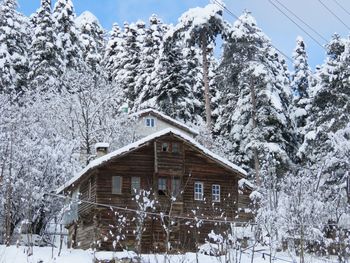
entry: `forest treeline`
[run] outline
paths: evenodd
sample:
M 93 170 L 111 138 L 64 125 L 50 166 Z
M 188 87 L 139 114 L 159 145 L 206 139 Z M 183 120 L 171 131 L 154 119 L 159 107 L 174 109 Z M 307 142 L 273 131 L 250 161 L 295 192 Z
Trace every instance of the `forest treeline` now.
M 207 147 L 246 169 L 259 194 L 251 195 L 259 204 L 256 220 L 270 225 L 270 236 L 281 239 L 278 230 L 288 235 L 299 232 L 302 223 L 303 235 L 320 242 L 326 238 L 325 226 L 330 222 L 338 227 L 343 216 L 348 215 L 350 152 L 350 39 L 335 34 L 325 47 L 327 51 L 323 64 L 314 70 L 309 67 L 305 41 L 298 36 L 292 56 L 294 69 L 288 70 L 286 60 L 272 44 L 270 40 L 258 26 L 252 14 L 245 12 L 235 22 L 225 20 L 223 7 L 214 3 L 202 8 L 190 9 L 181 16 L 176 25 L 166 24 L 154 14 L 146 21 L 114 25 L 108 34 L 92 13 L 86 11 L 77 18 L 71 0 L 57 0 L 53 8 L 50 0 L 41 0 L 41 7 L 29 18 L 18 12 L 16 0 L 1 0 L 0 5 L 0 222 L 3 230 L 1 242 L 6 242 L 23 220 L 31 222 L 35 234 L 43 233 L 47 223 L 59 214 L 60 207 L 46 193 L 53 191 L 94 157 L 94 144 L 103 141 L 111 143 L 112 150 L 131 142 L 133 138 L 133 121 L 128 119 L 124 111 L 134 112 L 146 108 L 154 108 L 201 131 L 198 140 Z M 222 38 L 222 47 L 217 46 L 217 38 Z

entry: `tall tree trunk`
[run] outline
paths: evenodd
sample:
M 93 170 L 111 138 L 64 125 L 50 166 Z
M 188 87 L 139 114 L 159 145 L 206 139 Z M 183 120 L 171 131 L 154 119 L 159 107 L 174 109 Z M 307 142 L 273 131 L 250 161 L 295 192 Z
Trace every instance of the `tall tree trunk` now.
M 300 235 L 300 263 L 304 263 L 304 226 L 302 222 L 301 226 Z
M 256 113 L 257 109 L 256 96 L 254 84 L 254 82 L 252 78 L 250 81 L 250 87 L 252 103 L 252 118 L 254 133 L 256 132 L 257 124 L 257 120 Z M 256 146 L 254 146 L 253 151 L 254 157 L 254 161 L 255 177 L 256 185 L 259 186 L 261 185 L 260 174 L 260 166 L 258 156 L 258 150 Z
M 206 121 L 209 130 L 211 130 L 211 115 L 210 98 L 209 87 L 208 68 L 207 49 L 207 44 L 206 33 L 204 29 L 201 34 L 202 46 L 203 67 L 203 75 L 204 89 L 205 87 L 204 93 L 205 101 Z
M 9 160 L 9 179 L 6 188 L 6 205 L 5 224 L 5 245 L 8 246 L 10 245 L 10 241 L 12 233 L 12 182 L 12 171 L 13 151 L 13 126 L 11 127 L 10 142 L 10 150 L 9 155 L 10 153 Z

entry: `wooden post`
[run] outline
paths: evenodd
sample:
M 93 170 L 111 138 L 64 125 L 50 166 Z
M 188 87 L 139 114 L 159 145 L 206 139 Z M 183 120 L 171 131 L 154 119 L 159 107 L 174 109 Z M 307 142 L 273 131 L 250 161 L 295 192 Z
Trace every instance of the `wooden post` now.
M 202 47 L 203 67 L 203 75 L 204 89 L 205 87 L 204 93 L 205 101 L 206 121 L 209 130 L 211 130 L 211 116 L 210 97 L 209 88 L 208 69 L 207 50 L 207 46 L 206 31 L 202 29 L 201 35 Z

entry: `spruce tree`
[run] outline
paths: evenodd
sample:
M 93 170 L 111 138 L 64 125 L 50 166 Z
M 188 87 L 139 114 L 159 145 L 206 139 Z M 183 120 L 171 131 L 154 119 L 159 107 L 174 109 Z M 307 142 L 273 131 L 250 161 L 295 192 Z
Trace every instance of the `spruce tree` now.
M 188 64 L 185 60 L 183 49 L 184 47 L 177 41 L 175 41 L 173 37 L 169 36 L 164 41 L 160 53 L 159 58 L 156 63 L 157 68 L 156 71 L 156 76 L 153 81 L 157 84 L 149 102 L 154 105 L 157 109 L 174 118 L 179 119 L 185 122 L 194 121 L 195 116 L 195 98 L 191 84 L 191 80 L 187 74 L 188 70 L 187 68 Z
M 98 20 L 91 12 L 85 11 L 76 19 L 76 25 L 80 31 L 80 35 L 83 51 L 83 58 L 90 69 L 94 72 L 101 72 L 101 65 L 100 65 L 102 58 L 102 52 L 105 46 L 104 39 L 104 31 Z
M 264 174 L 266 159 L 270 154 L 274 156 L 272 165 L 276 171 L 277 176 L 282 176 L 288 171 L 292 164 L 292 158 L 295 148 L 295 141 L 292 123 L 289 116 L 289 110 L 291 99 L 287 69 L 285 62 L 271 45 L 269 40 L 257 26 L 255 19 L 248 13 L 244 13 L 234 24 L 233 28 L 227 33 L 228 37 L 224 45 L 223 58 L 220 65 L 220 88 L 219 92 L 224 95 L 220 98 L 218 112 L 219 116 L 215 128 L 217 133 L 227 139 L 231 144 L 230 159 L 255 174 L 256 183 L 259 185 Z
M 304 142 L 299 149 L 298 155 L 305 170 L 318 177 L 319 187 L 322 191 L 323 195 L 321 201 L 325 203 L 328 210 L 329 219 L 338 224 L 339 217 L 348 210 L 348 196 L 346 185 L 348 179 L 350 166 L 349 160 L 350 156 L 350 80 L 350 41 L 347 39 L 341 39 L 339 35 L 334 35 L 332 40 L 327 46 L 327 58 L 325 62 L 316 73 L 317 81 L 311 88 L 311 104 L 310 113 L 306 121 Z
M 20 92 L 25 90 L 28 70 L 27 52 L 28 48 L 28 34 L 27 30 L 28 26 L 28 22 L 26 18 L 16 11 L 17 5 L 17 0 L 3 0 L 0 4 L 0 92 L 7 92 L 9 93 L 13 91 Z
M 202 68 L 204 91 L 206 121 L 209 129 L 212 129 L 211 114 L 211 105 L 209 81 L 209 70 L 210 66 L 208 62 L 208 47 L 214 42 L 217 35 L 222 32 L 224 27 L 223 10 L 219 5 L 214 4 L 210 4 L 203 8 L 194 8 L 187 11 L 180 17 L 179 22 L 176 26 L 174 35 L 184 39 L 191 47 L 196 45 L 201 48 L 202 60 Z
M 119 57 L 121 54 L 123 50 L 124 43 L 122 42 L 124 41 L 122 33 L 118 24 L 113 24 L 112 30 L 108 41 L 106 47 L 103 59 L 103 64 L 105 72 L 107 76 L 110 81 L 115 80 L 116 76 L 119 71 L 120 67 L 120 61 Z
M 54 88 L 54 86 L 58 85 L 58 80 L 62 74 L 62 70 L 59 66 L 63 64 L 58 55 L 58 47 L 56 46 L 57 38 L 54 29 L 54 24 L 51 13 L 51 0 L 41 0 L 41 6 L 36 13 L 36 23 L 34 29 L 34 33 L 29 51 L 29 70 L 28 78 L 30 82 L 30 86 L 32 90 L 44 90 L 50 88 Z
M 55 33 L 57 36 L 57 43 L 59 50 L 60 59 L 62 62 L 62 66 L 61 66 L 64 71 L 67 69 L 76 69 L 84 67 L 82 56 L 82 46 L 79 37 L 79 33 L 76 27 L 75 22 L 75 17 L 74 8 L 71 0 L 58 0 L 55 5 L 53 13 L 53 17 L 55 21 Z
M 116 80 L 115 80 L 123 92 L 125 100 L 129 105 L 130 108 L 133 108 L 134 102 L 136 98 L 135 88 L 136 80 L 138 73 L 138 68 L 140 61 L 140 47 L 138 37 L 141 36 L 143 30 L 141 25 L 130 24 L 124 23 L 124 39 L 122 52 L 120 54 L 119 58 L 120 62 L 119 67 L 115 69 Z
M 164 33 L 164 27 L 161 21 L 157 17 L 156 15 L 152 15 L 149 20 L 150 24 L 145 33 L 143 42 L 139 42 L 141 51 L 140 58 L 140 64 L 138 68 L 139 73 L 138 74 L 135 88 L 137 93 L 136 102 L 135 100 L 134 110 L 139 110 L 139 109 L 147 107 L 147 103 L 145 103 L 151 95 L 155 86 L 153 85 L 152 78 L 155 78 L 154 73 L 155 63 L 159 55 L 161 45 Z
M 301 37 L 298 37 L 296 41 L 296 47 L 293 54 L 293 61 L 294 71 L 292 75 L 292 80 L 291 85 L 293 92 L 293 106 L 292 113 L 295 119 L 297 127 L 302 130 L 306 123 L 307 112 L 309 107 L 309 90 L 311 82 L 312 73 L 310 69 L 308 64 L 308 60 L 305 47 L 305 43 Z
M 333 39 L 327 46 L 327 52 L 328 56 L 326 61 L 316 73 L 318 81 L 312 88 L 311 113 L 307 120 L 306 131 L 304 143 L 300 149 L 299 156 L 305 163 L 310 165 L 315 172 L 322 168 L 324 174 L 333 180 L 341 180 L 349 169 L 349 165 L 348 161 L 350 150 L 350 146 L 348 140 L 350 133 L 349 125 L 350 121 L 350 92 L 349 88 L 350 84 L 350 40 L 341 39 L 338 35 L 334 35 Z

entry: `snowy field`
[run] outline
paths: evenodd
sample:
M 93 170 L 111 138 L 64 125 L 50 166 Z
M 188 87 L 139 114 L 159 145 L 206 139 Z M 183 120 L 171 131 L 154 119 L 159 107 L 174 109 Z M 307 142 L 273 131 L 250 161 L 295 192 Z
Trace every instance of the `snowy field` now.
M 86 263 L 101 262 L 107 260 L 132 258 L 136 255 L 132 252 L 94 252 L 90 250 L 66 249 L 62 250 L 61 255 L 58 257 L 58 249 L 53 249 L 50 247 L 34 247 L 32 256 L 27 256 L 28 248 L 12 246 L 8 247 L 1 245 L 0 248 L 0 263 Z M 240 255 L 236 254 L 232 255 L 236 258 L 229 262 L 227 257 L 217 257 L 198 254 L 198 263 L 209 263 L 232 262 L 251 263 L 251 254 L 246 251 Z M 168 262 L 175 263 L 185 263 L 196 262 L 196 253 L 185 253 L 187 254 L 175 255 L 171 255 Z M 260 249 L 255 254 L 253 262 L 257 263 L 270 262 L 267 250 Z M 299 262 L 299 258 L 294 258 L 294 260 L 286 253 L 278 253 L 272 261 L 278 263 L 295 262 Z M 159 255 L 151 254 L 142 256 L 142 262 L 149 263 L 156 263 L 164 261 L 164 255 Z M 336 258 L 329 259 L 323 258 L 308 257 L 305 262 L 326 263 L 337 262 Z

